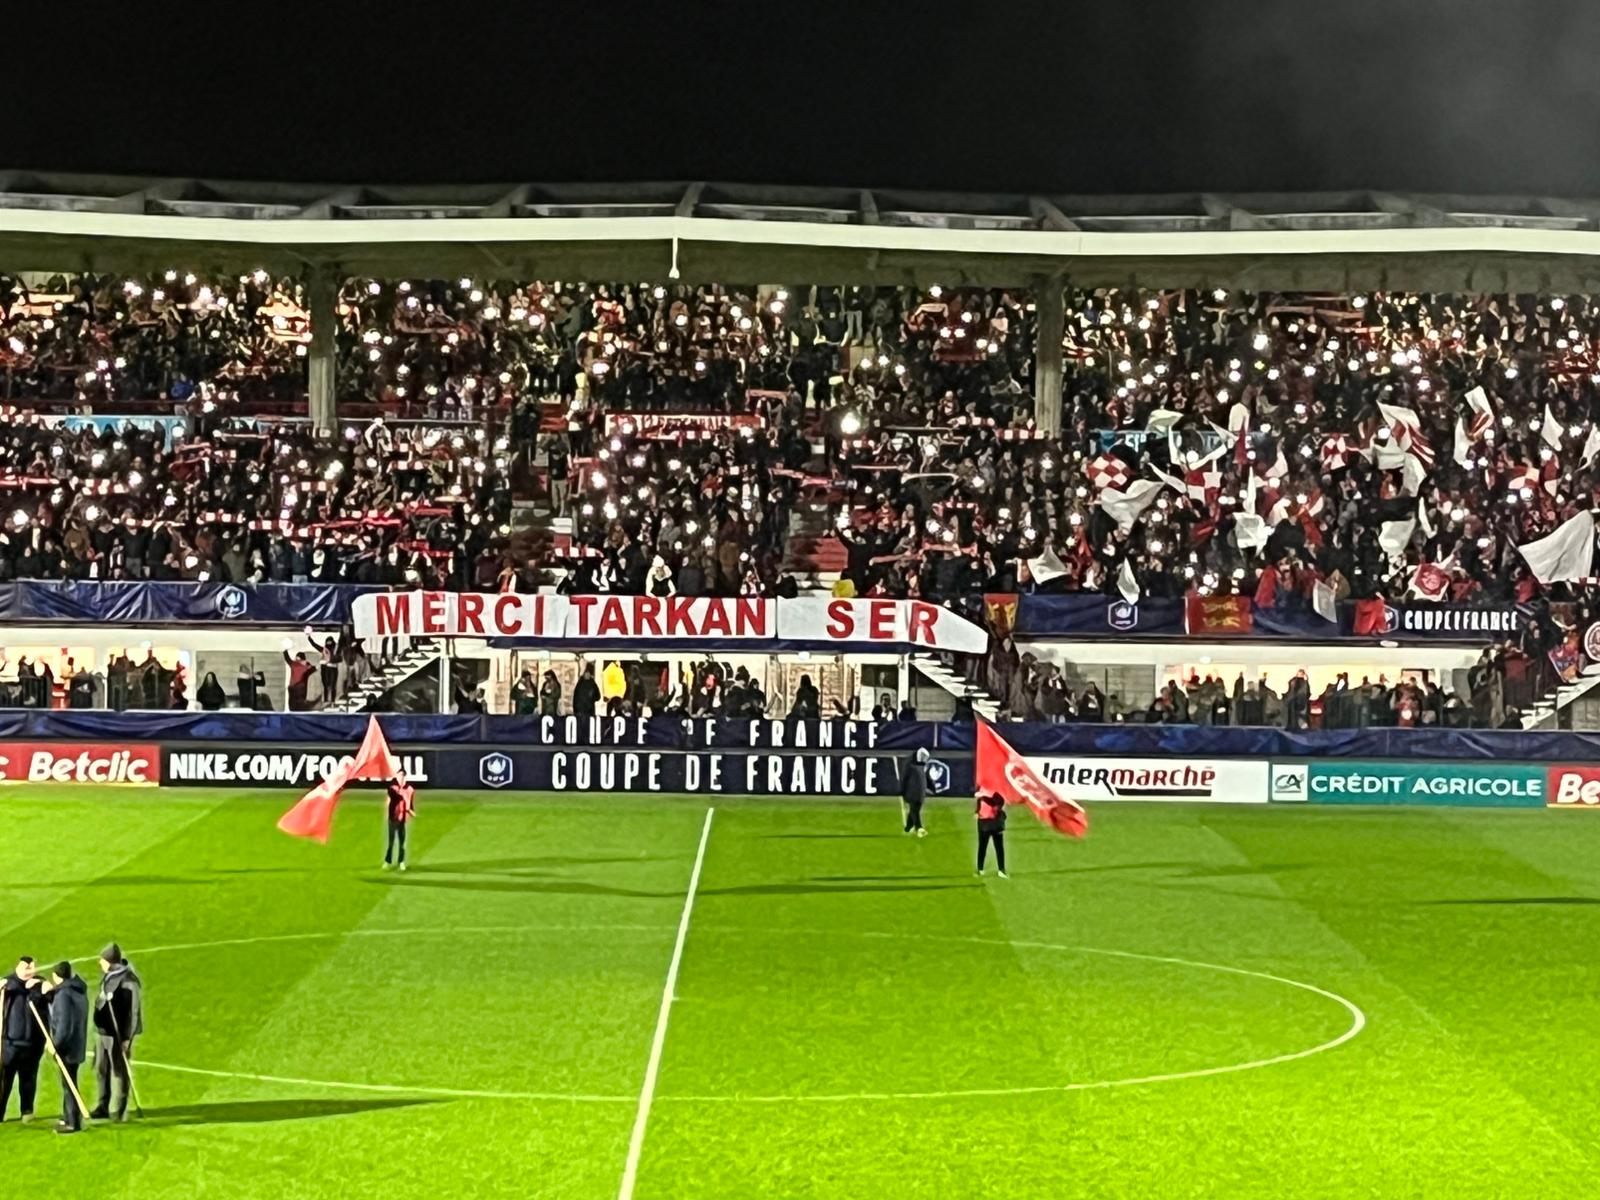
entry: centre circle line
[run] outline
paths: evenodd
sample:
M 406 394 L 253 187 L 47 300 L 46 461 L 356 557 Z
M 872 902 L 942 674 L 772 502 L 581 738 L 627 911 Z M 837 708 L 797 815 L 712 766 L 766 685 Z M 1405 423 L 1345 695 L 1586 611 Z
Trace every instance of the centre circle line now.
M 659 1103 L 832 1103 L 983 1098 L 1062 1093 L 1166 1083 L 1231 1074 L 1285 1064 L 1339 1048 L 1361 1034 L 1368 1020 L 1363 1010 L 1348 998 L 1318 985 L 1269 972 L 1185 958 L 1098 947 L 958 935 L 786 928 L 780 930 L 733 926 L 703 926 L 703 933 L 837 937 L 982 945 L 1084 954 L 1184 967 L 1258 979 L 1308 992 L 1338 1004 L 1351 1016 L 1350 1025 L 1336 1037 L 1299 1050 L 1238 1063 L 1117 1079 L 973 1089 L 767 1095 L 738 1093 L 730 1095 L 665 1094 L 655 1097 Z M 446 1098 L 612 1104 L 637 1102 L 637 1097 L 596 1094 L 442 1088 L 393 1084 L 367 1084 L 210 1069 L 143 1059 L 142 1067 L 206 1077 L 239 1079 L 292 1086 Z M 474 926 L 416 929 L 366 929 L 269 935 L 150 947 L 125 952 L 129 956 L 303 940 L 374 936 L 450 936 L 479 933 L 668 932 L 676 926 L 625 924 L 581 924 L 558 926 Z

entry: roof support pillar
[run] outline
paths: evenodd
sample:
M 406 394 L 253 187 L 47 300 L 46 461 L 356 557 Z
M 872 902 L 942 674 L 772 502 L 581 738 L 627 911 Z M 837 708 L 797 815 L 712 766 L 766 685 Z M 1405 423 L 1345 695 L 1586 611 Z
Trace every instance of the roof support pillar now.
M 1059 275 L 1037 277 L 1035 285 L 1036 338 L 1034 372 L 1034 414 L 1037 428 L 1050 436 L 1059 436 L 1061 429 L 1063 370 L 1063 346 L 1065 326 L 1064 279 Z
M 305 276 L 307 304 L 310 318 L 311 341 L 308 353 L 308 413 L 313 430 L 320 436 L 333 436 L 338 426 L 337 405 L 336 354 L 338 273 L 328 266 L 311 266 Z

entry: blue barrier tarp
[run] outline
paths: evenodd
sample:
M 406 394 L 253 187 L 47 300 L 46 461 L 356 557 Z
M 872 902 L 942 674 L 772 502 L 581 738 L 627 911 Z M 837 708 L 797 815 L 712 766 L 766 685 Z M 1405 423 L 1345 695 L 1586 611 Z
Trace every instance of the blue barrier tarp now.
M 1036 755 L 1074 755 L 1273 758 L 1328 757 L 1585 763 L 1600 762 L 1600 734 L 1552 731 L 1385 728 L 1294 732 L 1274 728 L 1170 725 L 1005 723 L 998 728 L 1020 752 Z M 663 748 L 792 749 L 972 750 L 975 726 L 926 722 L 795 721 L 662 717 L 639 720 L 582 720 L 567 717 L 388 714 L 379 718 L 390 742 L 407 745 L 446 744 L 518 746 L 651 746 Z M 0 739 L 44 741 L 133 741 L 248 743 L 358 744 L 368 719 L 363 715 L 223 712 L 213 713 L 0 710 Z

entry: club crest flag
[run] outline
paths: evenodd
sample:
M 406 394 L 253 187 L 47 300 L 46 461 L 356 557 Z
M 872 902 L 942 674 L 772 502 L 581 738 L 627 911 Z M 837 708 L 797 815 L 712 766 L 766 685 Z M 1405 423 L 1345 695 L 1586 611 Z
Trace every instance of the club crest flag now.
M 975 775 L 976 789 L 981 794 L 999 795 L 1009 804 L 1025 804 L 1042 823 L 1067 836 L 1085 837 L 1088 827 L 1087 813 L 1079 804 L 1061 796 L 988 723 L 980 722 L 977 727 Z

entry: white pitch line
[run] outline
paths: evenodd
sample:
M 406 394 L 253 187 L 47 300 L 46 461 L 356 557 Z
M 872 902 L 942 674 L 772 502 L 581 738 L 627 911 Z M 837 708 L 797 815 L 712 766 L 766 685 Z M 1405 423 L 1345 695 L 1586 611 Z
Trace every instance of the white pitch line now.
M 141 1069 L 155 1069 L 214 1078 L 237 1079 L 286 1085 L 412 1096 L 428 1096 L 459 1099 L 514 1100 L 586 1103 L 630 1103 L 634 1097 L 590 1094 L 475 1090 L 403 1085 L 342 1082 L 199 1068 L 141 1059 Z
M 651 1106 L 654 1096 L 678 975 L 713 819 L 714 807 L 708 807 L 706 814 L 664 987 L 650 1054 L 641 1091 L 617 1200 L 632 1200 Z

